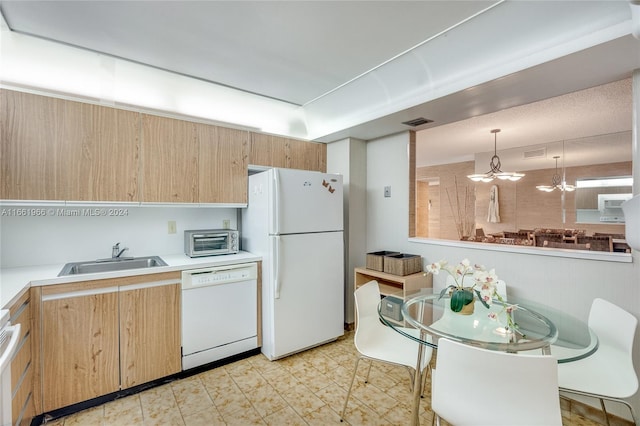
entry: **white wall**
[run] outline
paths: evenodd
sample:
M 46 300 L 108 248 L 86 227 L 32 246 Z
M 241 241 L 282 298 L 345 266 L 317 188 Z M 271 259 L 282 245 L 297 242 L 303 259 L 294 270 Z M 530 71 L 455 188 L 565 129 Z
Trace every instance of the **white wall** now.
M 345 255 L 345 323 L 354 323 L 354 302 L 353 298 L 354 284 L 353 269 L 364 264 L 365 259 L 366 227 L 366 141 L 354 139 L 345 139 L 327 145 L 327 172 L 343 174 L 344 196 Z
M 545 303 L 564 310 L 569 314 L 586 321 L 592 300 L 597 297 L 602 297 L 616 304 L 640 318 L 640 257 L 638 251 L 634 253 L 633 263 L 622 263 L 551 257 L 459 247 L 414 243 L 408 241 L 408 134 L 401 134 L 367 142 L 367 212 L 366 251 L 393 250 L 422 255 L 425 263 L 445 259 L 453 263 L 465 258 L 495 269 L 499 277 L 507 282 L 510 294 Z M 636 334 L 634 350 L 635 371 L 640 372 L 640 329 Z M 628 410 L 618 404 L 606 404 L 612 413 L 629 418 Z M 383 198 L 383 186 L 392 185 L 392 198 Z M 636 395 L 632 400 L 635 409 L 640 413 L 640 396 Z M 435 276 L 434 286 L 442 286 L 443 276 Z M 640 162 L 637 153 L 634 162 Z
M 222 221 L 228 219 L 232 229 L 237 227 L 237 208 L 139 207 L 117 207 L 125 214 L 121 216 L 64 216 L 61 211 L 68 214 L 88 208 L 93 209 L 97 207 L 45 207 L 46 216 L 10 216 L 20 209 L 42 209 L 43 207 L 17 207 L 4 205 L 0 207 L 0 266 L 4 268 L 21 266 L 55 264 L 111 257 L 111 246 L 120 241 L 122 247 L 129 247 L 126 256 L 139 256 L 183 253 L 183 230 L 188 229 L 222 228 Z M 176 234 L 168 234 L 168 221 L 175 221 L 177 229 Z M 104 207 L 108 215 L 110 207 Z

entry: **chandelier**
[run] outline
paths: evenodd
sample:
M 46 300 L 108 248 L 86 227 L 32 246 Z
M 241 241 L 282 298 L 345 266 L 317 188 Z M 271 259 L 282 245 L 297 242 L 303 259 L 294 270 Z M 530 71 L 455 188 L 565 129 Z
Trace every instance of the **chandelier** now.
M 557 164 L 559 156 L 554 156 L 554 158 L 556 163 L 555 168 L 555 172 L 552 178 L 552 185 L 549 186 L 545 185 L 540 185 L 536 186 L 537 189 L 546 192 L 551 192 L 558 188 L 561 191 L 566 191 L 570 192 L 575 190 L 575 186 L 566 184 L 566 181 L 562 179 L 558 172 L 558 168 Z
M 497 178 L 503 180 L 517 181 L 526 175 L 525 174 L 513 172 L 504 172 L 500 169 L 501 165 L 500 159 L 497 154 L 497 134 L 502 130 L 498 129 L 494 129 L 490 132 L 494 134 L 494 153 L 490 163 L 490 170 L 483 174 L 475 174 L 466 176 L 474 182 L 489 182 Z

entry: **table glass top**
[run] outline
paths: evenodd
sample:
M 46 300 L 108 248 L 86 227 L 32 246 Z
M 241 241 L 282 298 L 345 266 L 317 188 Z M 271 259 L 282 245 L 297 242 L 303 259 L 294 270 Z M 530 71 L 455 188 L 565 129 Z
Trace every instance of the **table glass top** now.
M 548 349 L 562 363 L 582 358 L 591 354 L 597 349 L 597 338 L 586 323 L 548 306 L 539 303 L 511 297 L 505 302 L 496 300 L 487 308 L 478 299 L 474 302 L 473 313 L 467 315 L 453 312 L 450 307 L 450 299 L 448 295 L 441 296 L 430 292 L 423 292 L 407 297 L 404 303 L 401 297 L 391 295 L 383 298 L 379 306 L 380 318 L 384 323 L 410 338 L 430 346 L 437 348 L 437 340 L 442 337 L 488 349 L 512 352 L 539 354 Z M 414 328 L 421 330 L 421 338 L 416 337 Z

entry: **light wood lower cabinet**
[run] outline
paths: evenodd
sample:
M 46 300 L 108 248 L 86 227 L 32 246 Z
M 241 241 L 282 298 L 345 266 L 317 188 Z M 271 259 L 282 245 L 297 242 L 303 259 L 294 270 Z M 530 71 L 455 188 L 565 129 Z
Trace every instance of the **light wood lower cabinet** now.
M 33 390 L 33 359 L 32 355 L 31 310 L 31 302 L 30 291 L 27 290 L 10 308 L 10 320 L 12 324 L 20 324 L 21 326 L 18 348 L 11 362 L 11 381 L 12 403 L 12 425 L 29 425 L 35 414 L 35 410 Z
M 41 289 L 41 303 L 42 411 L 46 412 L 147 382 L 179 372 L 181 368 L 180 341 L 180 272 L 167 273 L 46 286 Z
M 70 292 L 51 295 L 43 295 L 42 312 L 43 406 L 45 412 L 117 391 L 119 387 L 118 348 L 118 287 L 96 289 L 94 294 L 81 295 Z
M 119 296 L 120 312 L 120 359 L 121 387 L 124 389 L 144 383 L 179 372 L 181 368 L 181 360 L 180 349 L 181 344 L 179 308 L 180 304 L 181 288 L 179 284 L 172 284 L 152 283 L 141 288 L 135 288 L 121 287 Z

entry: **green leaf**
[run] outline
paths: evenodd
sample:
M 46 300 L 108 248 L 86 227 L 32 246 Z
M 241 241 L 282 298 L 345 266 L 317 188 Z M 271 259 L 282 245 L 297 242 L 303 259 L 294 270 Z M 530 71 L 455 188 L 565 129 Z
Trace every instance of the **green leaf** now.
M 474 290 L 478 297 L 478 298 L 481 302 L 486 308 L 490 308 L 489 304 L 486 303 L 481 296 L 481 295 L 480 291 L 476 289 L 477 290 Z
M 468 290 L 464 290 L 458 289 L 453 292 L 451 296 L 451 300 L 450 304 L 452 311 L 456 312 L 460 312 L 465 305 L 467 305 L 473 301 L 474 297 L 473 293 Z
M 439 300 L 443 297 L 450 288 L 455 288 L 455 286 L 451 285 L 450 285 L 446 287 L 440 292 L 438 299 Z

